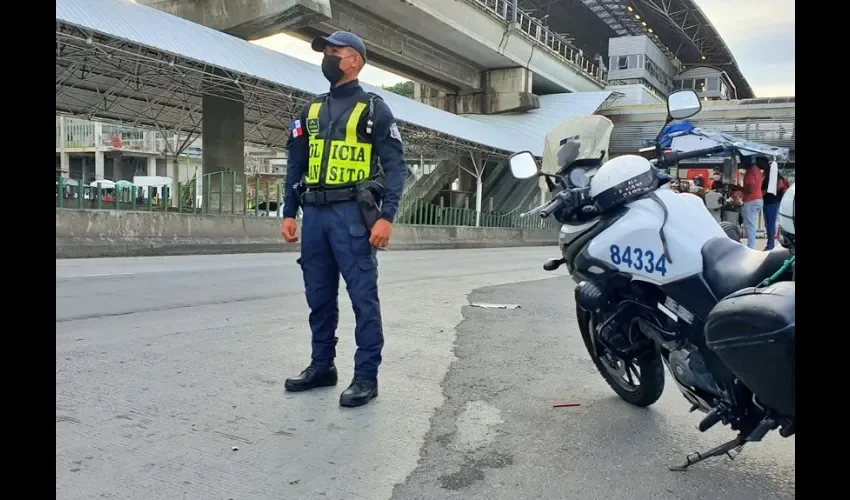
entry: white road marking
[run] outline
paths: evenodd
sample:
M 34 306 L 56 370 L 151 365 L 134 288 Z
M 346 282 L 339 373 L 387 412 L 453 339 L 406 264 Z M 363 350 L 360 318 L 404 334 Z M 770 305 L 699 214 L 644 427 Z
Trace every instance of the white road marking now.
M 128 276 L 138 274 L 136 273 L 124 272 L 126 273 L 110 273 L 92 274 L 65 276 L 62 278 L 86 278 L 98 277 L 121 276 Z

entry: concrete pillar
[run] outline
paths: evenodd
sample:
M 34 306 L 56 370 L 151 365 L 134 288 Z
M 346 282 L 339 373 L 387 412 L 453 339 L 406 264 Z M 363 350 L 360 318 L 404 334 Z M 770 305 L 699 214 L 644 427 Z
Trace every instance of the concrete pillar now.
M 166 163 L 166 177 L 172 178 L 171 179 L 176 182 L 180 180 L 176 176 L 178 176 L 178 168 L 179 168 L 177 159 L 169 159 Z
M 169 205 L 175 207 L 177 206 L 179 191 L 179 158 L 174 157 L 166 160 L 166 176 L 172 179 L 169 189 Z
M 123 171 L 123 163 L 121 155 L 117 155 L 112 157 L 112 176 L 110 180 L 117 181 L 122 179 Z
M 60 173 L 61 177 L 66 178 L 70 178 L 70 157 L 68 153 L 60 153 Z
M 539 108 L 539 98 L 531 92 L 533 74 L 524 67 L 487 70 L 482 75 L 484 92 L 464 92 L 453 94 L 419 83 L 414 84 L 414 98 L 419 101 L 446 111 L 458 114 L 489 114 L 525 112 L 530 110 Z
M 209 94 L 204 94 L 202 103 L 203 107 L 203 114 L 202 118 L 203 126 L 202 142 L 203 160 L 202 166 L 204 174 L 222 171 L 231 171 L 244 172 L 244 103 L 240 100 L 225 98 Z
M 205 181 L 210 180 L 210 200 L 204 200 L 212 211 L 230 212 L 233 206 L 240 207 L 245 205 L 238 200 L 234 203 L 232 198 L 235 194 L 234 175 L 222 174 L 220 172 L 234 172 L 244 175 L 244 105 L 241 94 L 234 90 L 227 92 L 207 93 L 203 95 L 202 173 Z M 220 185 L 222 193 L 218 193 Z
M 95 122 L 94 127 L 94 147 L 99 149 L 103 147 L 103 124 L 99 122 Z
M 414 99 L 431 106 L 451 113 L 457 113 L 457 95 L 414 81 Z
M 94 153 L 95 157 L 95 180 L 100 180 L 104 179 L 104 154 L 101 150 Z
M 518 67 L 516 68 L 508 68 L 488 70 L 483 75 L 486 91 L 482 105 L 482 114 L 490 114 L 512 112 L 523 112 L 539 108 L 539 98 L 531 92 L 533 73 L 526 68 Z
M 460 191 L 471 192 L 475 190 L 476 182 L 476 177 L 470 173 L 475 171 L 475 168 L 469 158 L 464 158 L 460 161 L 463 168 L 458 168 L 458 177 L 459 184 L 458 188 Z
M 141 3 L 184 19 L 248 40 L 254 40 L 282 32 L 328 20 L 331 15 L 330 0 L 209 0 L 205 1 L 191 0 L 135 0 Z
M 59 144 L 57 144 L 57 147 L 63 150 L 66 148 L 67 139 L 66 124 L 66 116 L 59 116 L 60 126 L 60 133 Z
M 147 176 L 156 176 L 157 172 L 156 166 L 157 166 L 157 156 L 151 156 L 147 158 Z

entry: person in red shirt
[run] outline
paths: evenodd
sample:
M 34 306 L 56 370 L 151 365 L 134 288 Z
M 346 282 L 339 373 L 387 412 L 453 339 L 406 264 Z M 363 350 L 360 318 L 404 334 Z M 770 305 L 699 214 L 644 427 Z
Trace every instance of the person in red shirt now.
M 710 185 L 710 189 L 718 191 L 722 189 L 723 185 L 722 178 L 722 171 L 718 169 L 714 169 L 712 176 L 712 180 Z
M 743 156 L 740 164 L 746 171 L 743 180 L 743 205 L 742 209 L 747 239 L 747 246 L 754 249 L 756 245 L 756 237 L 758 218 L 763 209 L 763 196 L 762 191 L 763 173 L 753 161 L 751 157 Z

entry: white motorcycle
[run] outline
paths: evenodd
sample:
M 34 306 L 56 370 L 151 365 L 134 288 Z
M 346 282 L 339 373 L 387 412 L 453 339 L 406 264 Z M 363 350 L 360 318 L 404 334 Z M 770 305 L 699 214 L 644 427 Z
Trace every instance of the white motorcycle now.
M 603 163 L 605 150 L 576 161 L 562 161 L 556 174 L 541 172 L 530 152 L 517 153 L 510 158 L 511 171 L 517 179 L 545 178 L 554 198 L 531 212 L 544 217 L 555 216 L 562 224 L 559 240 L 562 257 L 545 262 L 544 269 L 551 271 L 565 265 L 576 283 L 575 296 L 579 326 L 586 347 L 602 376 L 621 398 L 636 406 L 649 406 L 659 399 L 664 388 L 664 364 L 692 408 L 706 413 L 698 428 L 703 432 L 720 422 L 739 432 L 736 438 L 707 452 L 690 455 L 684 464 L 671 469 L 682 470 L 709 457 L 738 453 L 746 442 L 759 441 L 773 428 L 786 438 L 795 433 L 795 285 L 792 272 L 793 256 L 786 247 L 767 252 L 753 250 L 730 238 L 697 196 L 668 189 L 669 176 L 657 168 L 677 164 L 680 160 L 715 155 L 765 153 L 776 149 L 734 140 L 728 136 L 714 135 L 712 147 L 682 152 L 673 152 L 652 160 L 636 155 L 621 156 Z M 701 102 L 694 91 L 679 91 L 668 96 L 668 120 L 689 118 L 701 111 Z M 581 151 L 584 138 L 578 133 L 560 141 L 564 150 Z

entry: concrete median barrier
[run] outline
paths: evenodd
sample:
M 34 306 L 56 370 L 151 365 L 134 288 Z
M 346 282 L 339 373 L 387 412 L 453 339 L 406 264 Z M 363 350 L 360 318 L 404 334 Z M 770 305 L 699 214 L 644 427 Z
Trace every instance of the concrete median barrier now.
M 56 258 L 79 258 L 135 256 L 281 252 L 299 250 L 299 245 L 285 245 L 280 235 L 280 219 L 263 217 L 229 216 L 98 210 L 56 209 Z M 484 228 L 457 226 L 432 226 L 395 224 L 390 250 L 448 249 L 556 245 L 558 232 L 553 229 Z

